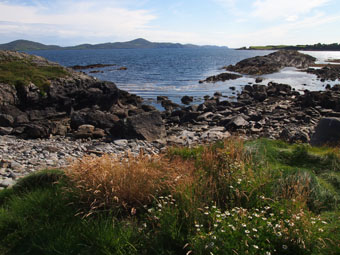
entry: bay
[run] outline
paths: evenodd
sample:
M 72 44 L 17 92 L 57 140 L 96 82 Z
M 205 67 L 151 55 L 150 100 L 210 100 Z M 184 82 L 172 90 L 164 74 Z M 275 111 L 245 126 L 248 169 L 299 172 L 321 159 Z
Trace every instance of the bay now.
M 143 97 L 145 100 L 154 102 L 158 95 L 167 96 L 175 102 L 180 103 L 180 98 L 185 95 L 193 96 L 197 102 L 201 102 L 203 97 L 207 95 L 211 96 L 217 91 L 221 92 L 226 98 L 232 99 L 241 90 L 243 86 L 249 83 L 254 83 L 256 76 L 245 76 L 239 79 L 225 82 L 209 83 L 204 83 L 200 84 L 199 81 L 211 76 L 222 72 L 221 67 L 236 63 L 243 59 L 256 56 L 269 54 L 274 51 L 244 51 L 222 48 L 198 48 L 196 49 L 117 49 L 107 50 L 103 49 L 99 50 L 55 50 L 29 51 L 28 53 L 41 56 L 65 66 L 97 64 L 114 64 L 115 66 L 100 68 L 82 70 L 85 72 L 102 80 L 112 81 L 120 88 Z M 292 68 L 285 68 L 279 73 L 262 76 L 265 78 L 262 84 L 266 84 L 271 81 L 289 84 L 298 90 L 322 90 L 326 83 L 323 83 L 316 79 L 315 75 L 304 73 Z M 323 62 L 329 58 L 340 58 L 340 52 L 303 52 L 317 57 L 319 62 Z M 99 71 L 98 73 L 88 73 L 94 70 Z M 119 70 L 121 67 L 126 67 L 126 70 Z M 230 87 L 236 87 L 235 91 L 230 89 Z M 327 82 L 332 84 L 339 81 Z

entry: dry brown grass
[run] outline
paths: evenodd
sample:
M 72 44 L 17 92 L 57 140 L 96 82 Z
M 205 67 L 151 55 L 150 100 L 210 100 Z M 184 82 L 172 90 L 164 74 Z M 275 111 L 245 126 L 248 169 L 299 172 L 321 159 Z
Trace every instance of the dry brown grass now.
M 154 198 L 162 194 L 172 192 L 187 179 L 186 177 L 191 175 L 192 167 L 191 163 L 175 160 L 171 161 L 163 157 L 150 157 L 144 156 L 134 157 L 130 156 L 124 160 L 111 155 L 105 155 L 101 157 L 85 157 L 72 163 L 66 171 L 66 173 L 79 197 L 81 203 L 84 203 L 89 210 L 84 214 L 87 216 L 98 210 L 102 210 L 115 208 L 127 210 L 133 214 L 140 208 L 153 202 Z

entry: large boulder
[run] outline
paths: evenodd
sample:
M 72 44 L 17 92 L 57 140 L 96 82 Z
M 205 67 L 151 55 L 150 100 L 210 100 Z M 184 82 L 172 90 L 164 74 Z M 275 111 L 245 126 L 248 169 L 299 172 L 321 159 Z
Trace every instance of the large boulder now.
M 149 141 L 153 141 L 164 138 L 166 134 L 165 126 L 162 119 L 161 115 L 159 111 L 151 111 L 153 112 L 148 112 L 128 117 L 123 121 L 121 123 L 120 127 L 116 126 L 116 127 L 112 129 L 112 135 L 116 137 L 134 138 L 143 139 Z
M 322 118 L 319 122 L 312 137 L 310 142 L 312 146 L 321 146 L 323 145 L 336 146 L 340 145 L 340 118 Z

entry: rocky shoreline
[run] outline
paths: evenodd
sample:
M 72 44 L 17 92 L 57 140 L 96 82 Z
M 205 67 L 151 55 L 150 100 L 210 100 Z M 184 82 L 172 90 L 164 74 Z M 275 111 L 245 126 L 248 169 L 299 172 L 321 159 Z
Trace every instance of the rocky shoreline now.
M 197 105 L 193 104 L 193 98 L 189 96 L 182 98 L 182 103 L 190 106 L 177 105 L 165 97 L 157 98 L 166 111 L 160 112 L 150 105 L 143 104 L 142 98 L 119 89 L 111 82 L 99 81 L 92 77 L 66 68 L 68 76 L 52 80 L 44 93 L 32 82 L 24 86 L 14 86 L 0 81 L 0 189 L 10 186 L 19 178 L 33 171 L 45 168 L 65 167 L 71 159 L 80 158 L 86 155 L 101 155 L 105 153 L 125 154 L 129 151 L 136 156 L 141 152 L 148 154 L 156 154 L 164 150 L 169 146 L 187 146 L 224 139 L 234 135 L 250 138 L 266 137 L 274 139 L 280 139 L 290 142 L 310 142 L 317 124 L 323 117 L 340 117 L 340 85 L 317 92 L 304 91 L 302 95 L 286 84 L 269 83 L 268 86 L 258 84 L 245 86 L 234 102 L 224 101 L 219 92 L 212 97 L 205 97 L 204 103 Z M 33 59 L 35 65 L 55 66 L 55 64 L 38 57 L 33 57 L 23 53 L 1 52 L 0 57 L 12 58 L 16 57 Z M 298 55 L 298 60 L 288 61 L 305 68 L 306 57 Z

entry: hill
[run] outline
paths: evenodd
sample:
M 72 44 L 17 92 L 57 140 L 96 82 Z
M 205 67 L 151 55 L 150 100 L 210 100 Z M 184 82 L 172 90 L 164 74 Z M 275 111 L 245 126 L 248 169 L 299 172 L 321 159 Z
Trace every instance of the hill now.
M 288 45 L 277 45 L 257 46 L 252 46 L 239 48 L 238 50 L 295 50 L 314 51 L 340 51 L 340 44 L 336 43 L 330 44 L 325 44 L 317 43 L 319 44 L 309 45 L 294 45 L 296 46 Z
M 37 50 L 61 50 L 65 49 L 70 50 L 78 49 L 76 50 L 93 49 L 141 49 L 164 48 L 189 48 L 212 47 L 219 47 L 217 46 L 200 46 L 191 44 L 169 43 L 165 43 L 151 42 L 142 38 L 139 38 L 134 40 L 125 42 L 104 43 L 98 44 L 84 44 L 73 46 L 63 47 L 55 45 L 46 45 L 39 43 L 31 41 L 25 40 L 18 40 L 8 43 L 4 44 L 0 44 L 0 50 L 14 50 L 18 51 Z
M 31 41 L 25 40 L 17 40 L 12 42 L 4 44 L 1 44 L 0 47 L 1 50 L 18 50 L 22 51 L 31 50 L 45 50 L 58 49 L 62 48 L 60 46 L 52 45 L 46 45 L 39 43 Z

